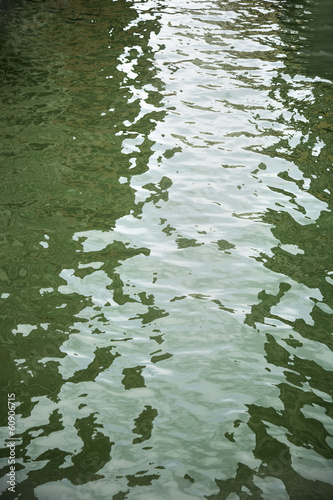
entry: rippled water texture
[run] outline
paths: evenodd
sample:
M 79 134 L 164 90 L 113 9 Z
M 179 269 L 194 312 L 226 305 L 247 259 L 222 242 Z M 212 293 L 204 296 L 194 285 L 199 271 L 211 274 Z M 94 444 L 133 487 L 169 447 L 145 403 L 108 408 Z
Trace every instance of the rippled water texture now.
M 47 0 L 38 2 L 2 0 L 0 25 L 1 67 L 1 296 L 2 448 L 2 499 L 75 500 L 167 500 L 206 499 L 325 500 L 333 499 L 332 374 L 332 200 L 333 8 L 330 0 L 152 1 Z M 7 393 L 16 396 L 16 493 L 7 490 L 8 456 Z

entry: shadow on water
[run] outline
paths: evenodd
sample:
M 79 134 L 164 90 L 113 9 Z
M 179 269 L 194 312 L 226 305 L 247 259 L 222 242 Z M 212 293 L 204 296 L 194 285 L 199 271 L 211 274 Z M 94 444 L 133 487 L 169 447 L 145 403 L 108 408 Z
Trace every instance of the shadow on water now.
M 0 3 L 7 24 L 1 40 L 3 49 L 1 60 L 3 106 L 1 139 L 3 150 L 1 167 L 2 188 L 2 243 L 0 276 L 2 287 L 1 311 L 2 371 L 1 421 L 5 424 L 7 416 L 7 392 L 14 392 L 19 403 L 15 414 L 24 420 L 44 396 L 57 405 L 63 385 L 93 381 L 120 356 L 115 346 L 91 342 L 94 350 L 85 356 L 91 360 L 83 369 L 78 364 L 67 377 L 60 371 L 60 361 L 68 355 L 62 347 L 70 335 L 78 332 L 75 324 L 89 323 L 93 318 L 79 317 L 87 308 L 102 325 L 106 321 L 100 306 L 75 288 L 61 293 L 67 282 L 61 276 L 76 276 L 87 281 L 97 268 L 105 280 L 115 303 L 139 302 L 147 305 L 147 322 L 161 314 L 151 300 L 143 295 L 134 299 L 126 294 L 117 267 L 128 258 L 149 255 L 150 249 L 133 247 L 127 242 L 111 241 L 101 250 L 82 252 L 86 236 L 74 237 L 87 231 L 110 231 L 118 218 L 131 214 L 138 218 L 145 202 L 135 203 L 135 191 L 129 184 L 130 178 L 146 171 L 153 142 L 147 138 L 164 114 L 160 107 L 162 83 L 157 79 L 152 63 L 154 55 L 148 44 L 151 33 L 160 30 L 156 18 L 142 22 L 130 2 L 61 1 Z M 73 484 L 82 484 L 105 477 L 97 473 L 110 461 L 113 444 L 98 421 L 98 412 L 91 412 L 73 422 L 74 431 L 83 443 L 79 452 L 62 451 L 55 443 L 37 457 L 30 456 L 29 448 L 36 435 L 45 439 L 65 429 L 61 411 L 57 408 L 50 410 L 47 424 L 36 425 L 23 432 L 17 431 L 17 476 L 22 478 L 16 486 L 16 495 L 35 499 L 34 490 L 40 484 L 67 479 Z M 134 443 L 148 440 L 157 410 L 146 405 L 133 424 Z M 129 367 L 123 371 L 125 390 L 140 385 L 139 367 Z M 84 394 L 78 394 L 78 413 L 86 407 Z M 7 448 L 0 453 L 6 464 Z M 2 498 L 12 498 L 7 489 Z M 102 332 L 92 328 L 92 335 Z M 7 464 L 1 472 L 9 472 Z M 30 463 L 37 464 L 29 471 Z

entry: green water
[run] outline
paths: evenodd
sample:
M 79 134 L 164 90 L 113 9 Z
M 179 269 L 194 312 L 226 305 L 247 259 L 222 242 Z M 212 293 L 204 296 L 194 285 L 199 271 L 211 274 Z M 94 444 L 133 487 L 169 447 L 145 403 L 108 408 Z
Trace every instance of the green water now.
M 54 500 L 167 500 L 206 499 L 327 500 L 333 498 L 332 356 L 333 270 L 332 260 L 333 62 L 333 9 L 330 0 L 161 1 L 51 0 L 37 2 L 1 0 L 0 6 L 1 152 L 1 211 L 0 312 L 2 349 L 1 360 L 1 499 Z M 15 494 L 7 489 L 9 463 L 8 394 L 15 394 Z

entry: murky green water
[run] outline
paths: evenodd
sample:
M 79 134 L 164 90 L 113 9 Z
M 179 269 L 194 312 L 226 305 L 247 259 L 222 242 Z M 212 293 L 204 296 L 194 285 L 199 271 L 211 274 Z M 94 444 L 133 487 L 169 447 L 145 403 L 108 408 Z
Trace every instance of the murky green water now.
M 67 0 L 36 2 L 2 0 L 0 13 L 1 79 L 1 339 L 2 499 L 163 500 L 207 499 L 326 500 L 333 498 L 332 373 L 332 267 L 333 56 L 333 9 L 330 0 L 163 1 L 107 1 Z M 7 489 L 9 465 L 8 394 L 16 394 L 15 494 Z

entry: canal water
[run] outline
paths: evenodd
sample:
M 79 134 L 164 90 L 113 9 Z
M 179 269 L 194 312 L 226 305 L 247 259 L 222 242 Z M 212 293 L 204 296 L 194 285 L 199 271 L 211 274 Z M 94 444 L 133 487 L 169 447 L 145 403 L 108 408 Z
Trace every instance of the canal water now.
M 333 66 L 333 10 L 331 0 L 152 0 L 142 1 L 76 0 L 0 1 L 1 90 L 1 213 L 0 312 L 2 349 L 1 364 L 1 498 L 31 500 L 179 500 L 202 499 L 328 500 L 333 498 L 332 354 L 333 272 L 332 258 Z

